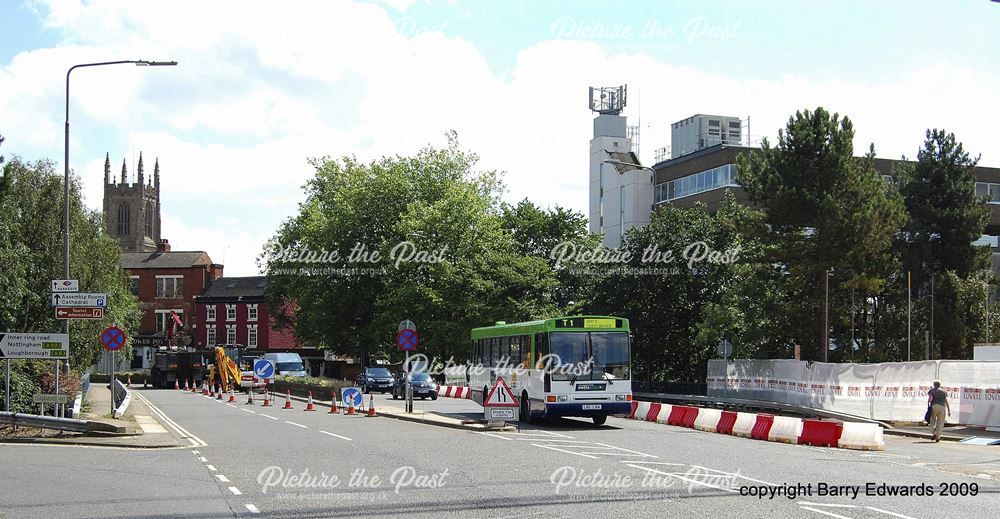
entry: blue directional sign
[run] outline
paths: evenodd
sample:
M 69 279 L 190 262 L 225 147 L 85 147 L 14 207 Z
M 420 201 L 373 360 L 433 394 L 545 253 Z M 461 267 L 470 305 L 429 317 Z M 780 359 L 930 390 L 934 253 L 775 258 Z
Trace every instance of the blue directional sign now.
M 356 387 L 348 387 L 342 389 L 342 397 L 343 405 L 347 406 L 352 405 L 356 408 L 361 407 L 363 400 L 363 395 L 361 389 Z
M 257 378 L 266 379 L 273 377 L 275 372 L 274 365 L 271 361 L 263 359 L 257 359 L 254 363 L 253 367 L 254 373 Z

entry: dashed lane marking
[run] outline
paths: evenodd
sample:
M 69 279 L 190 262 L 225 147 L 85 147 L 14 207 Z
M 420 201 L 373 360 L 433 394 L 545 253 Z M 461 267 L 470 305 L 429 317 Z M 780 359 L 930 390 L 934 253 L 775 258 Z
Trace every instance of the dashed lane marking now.
M 234 486 L 230 486 L 229 488 L 228 486 L 228 490 L 235 495 L 242 495 L 242 493 L 238 488 Z
M 261 413 L 260 416 L 274 420 L 278 420 L 278 418 L 267 414 Z
M 249 512 L 253 514 L 257 514 L 261 512 L 259 510 L 255 505 L 251 504 L 246 504 L 245 506 Z
M 319 432 L 324 434 L 342 439 L 346 440 L 347 441 L 353 441 L 352 439 L 347 437 L 335 434 L 327 431 L 321 430 Z
M 246 409 L 242 408 L 239 410 L 253 414 L 256 414 L 256 412 Z
M 285 421 L 285 423 L 298 427 L 303 428 L 309 428 L 308 426 L 304 425 L 289 421 Z
M 213 472 L 217 471 L 216 467 L 215 467 L 212 465 L 206 465 L 206 468 Z
M 830 512 L 807 506 L 801 506 L 801 508 L 807 510 L 821 514 L 840 519 L 852 519 L 852 518 Z
M 221 474 L 217 474 L 216 477 L 221 482 L 225 483 L 230 481 L 226 476 Z

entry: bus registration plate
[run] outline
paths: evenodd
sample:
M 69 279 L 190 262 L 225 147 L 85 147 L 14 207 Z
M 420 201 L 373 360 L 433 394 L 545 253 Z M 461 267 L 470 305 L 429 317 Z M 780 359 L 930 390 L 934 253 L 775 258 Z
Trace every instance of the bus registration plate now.
M 603 407 L 602 406 L 601 404 L 583 404 L 582 407 L 583 410 L 599 410 Z

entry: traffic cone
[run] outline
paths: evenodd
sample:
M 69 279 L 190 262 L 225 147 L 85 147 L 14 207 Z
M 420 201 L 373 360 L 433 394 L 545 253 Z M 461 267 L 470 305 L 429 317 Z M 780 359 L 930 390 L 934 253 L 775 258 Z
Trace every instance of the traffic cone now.
M 196 384 L 196 381 L 192 381 L 191 387 L 191 391 L 192 393 L 196 393 L 198 392 L 198 388 Z
M 203 396 L 207 396 L 209 394 L 208 391 L 208 386 L 207 382 L 203 381 L 202 385 L 202 389 L 201 393 Z
M 129 373 L 127 380 L 126 388 L 131 388 L 131 375 Z
M 308 411 L 315 411 L 315 407 L 314 407 L 312 391 L 310 390 L 308 393 L 307 405 L 305 409 L 303 410 Z
M 234 402 L 235 400 L 235 388 L 233 387 L 231 387 L 230 394 L 228 401 L 230 403 Z
M 376 416 L 376 410 L 374 404 L 373 395 L 370 395 L 370 400 L 369 407 L 367 411 L 367 415 L 368 417 L 372 417 Z
M 187 378 L 185 381 L 185 385 L 183 388 L 184 391 L 188 391 L 190 390 L 189 385 L 189 381 Z
M 252 390 L 248 392 L 248 399 L 245 405 L 254 405 L 254 400 L 253 396 L 254 394 Z
M 223 398 L 223 392 L 222 388 L 217 388 L 217 395 L 216 399 L 218 400 L 222 400 Z
M 339 410 L 337 406 L 337 403 L 336 392 L 331 392 L 331 407 L 328 413 L 329 414 L 339 414 Z
M 179 383 L 175 378 L 175 390 L 179 390 Z
M 265 407 L 269 407 L 272 405 L 271 402 L 269 395 L 269 391 L 265 385 L 263 406 Z
M 353 404 L 353 401 L 352 401 L 348 403 L 348 408 L 346 414 L 349 415 L 354 415 L 356 414 L 356 410 Z
M 148 379 L 144 377 L 143 389 L 144 388 L 148 388 Z
M 290 398 L 290 391 L 286 389 L 286 400 L 284 405 L 281 409 L 293 409 Z

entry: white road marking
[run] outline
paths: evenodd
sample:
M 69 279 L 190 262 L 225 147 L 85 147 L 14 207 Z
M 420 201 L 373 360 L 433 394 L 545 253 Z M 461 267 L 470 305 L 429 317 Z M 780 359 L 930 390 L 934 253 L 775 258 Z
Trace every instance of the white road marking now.
M 230 481 L 226 476 L 221 474 L 218 474 L 214 476 L 217 478 L 218 478 L 219 481 L 224 482 L 230 482 Z
M 847 504 L 825 503 L 820 503 L 804 501 L 801 501 L 796 503 L 800 505 L 813 506 L 829 507 L 852 508 L 857 508 L 857 505 Z
M 550 445 L 534 444 L 534 443 L 530 445 L 534 446 L 548 449 L 562 452 L 580 456 L 592 459 L 599 459 L 595 456 L 571 451 L 562 449 Z
M 748 477 L 738 473 L 732 473 L 719 470 L 696 465 L 692 465 L 692 467 L 708 471 L 716 472 L 722 474 L 729 476 L 743 479 L 766 485 L 775 486 L 780 486 L 776 484 L 769 482 Z
M 238 407 L 232 404 L 227 403 L 227 406 L 235 408 Z
M 573 439 L 573 437 L 562 434 L 540 429 L 536 429 L 541 433 L 544 433 L 551 436 L 555 436 L 565 438 Z
M 349 441 L 353 441 L 352 439 L 344 436 L 339 435 L 326 431 L 320 430 L 319 432 L 324 434 L 342 439 Z
M 633 463 L 644 464 L 661 465 L 682 466 L 686 466 L 686 464 L 680 463 L 660 462 L 650 461 L 628 460 L 623 460 L 622 463 L 630 464 Z
M 309 428 L 308 426 L 304 425 L 289 421 L 285 421 L 285 423 L 302 428 Z
M 278 418 L 273 416 L 262 413 L 260 413 L 260 416 L 268 418 L 274 420 L 278 420 Z
M 572 440 L 552 438 L 538 439 L 540 438 L 513 438 L 514 440 L 521 441 L 543 441 L 547 443 L 557 442 L 562 444 L 585 443 L 589 443 L 583 440 Z
M 199 459 L 199 461 L 204 463 L 207 462 L 207 458 L 200 456 Z
M 631 467 L 662 475 L 673 477 L 687 482 L 692 484 L 696 484 L 732 493 L 737 493 L 737 490 L 700 481 L 686 477 L 686 475 L 679 475 L 675 473 L 670 473 L 639 465 L 627 464 Z
M 808 510 L 825 515 L 833 517 L 840 519 L 852 519 L 852 518 L 845 516 L 837 514 L 806 506 L 801 506 L 802 509 Z
M 228 490 L 235 495 L 242 495 L 242 493 L 237 487 L 231 486 L 227 488 L 229 489 Z
M 260 513 L 258 508 L 252 504 L 247 504 L 244 506 L 248 509 L 247 510 L 254 514 L 256 514 Z
M 646 454 L 640 452 L 613 446 L 601 443 L 593 442 L 597 445 L 605 447 L 623 451 L 632 453 L 636 455 L 639 455 L 647 457 L 658 458 L 658 456 Z
M 501 439 L 511 441 L 509 440 L 513 440 L 513 438 L 509 438 L 501 435 L 489 432 L 480 432 L 477 434 L 481 434 Z
M 216 467 L 215 467 L 212 465 L 206 465 L 206 468 L 213 472 L 217 471 Z
M 257 412 L 242 408 L 239 410 L 253 414 L 257 414 L 255 413 Z
M 204 441 L 189 432 L 171 419 L 162 411 L 139 392 L 135 391 L 134 393 L 150 410 L 154 414 L 180 435 L 184 439 L 188 440 L 192 447 L 199 447 L 208 445 Z
M 878 512 L 882 513 L 903 519 L 915 519 L 915 518 L 908 516 L 892 512 L 874 507 L 870 506 L 866 506 L 865 508 Z

